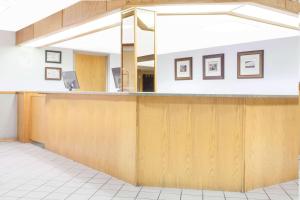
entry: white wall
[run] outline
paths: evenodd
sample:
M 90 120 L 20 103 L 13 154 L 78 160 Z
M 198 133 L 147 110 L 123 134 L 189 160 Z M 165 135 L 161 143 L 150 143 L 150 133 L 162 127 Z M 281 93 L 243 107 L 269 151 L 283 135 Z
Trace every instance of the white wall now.
M 205 94 L 239 94 L 262 95 L 298 95 L 299 69 L 300 63 L 299 54 L 300 56 L 299 38 L 295 37 L 291 38 L 273 40 L 228 46 L 185 52 L 158 56 L 158 66 L 157 70 L 158 86 L 158 92 L 198 93 Z M 242 51 L 259 50 L 264 48 L 265 52 L 265 71 L 263 79 L 237 79 L 237 52 Z M 202 80 L 202 55 L 218 54 L 221 53 L 225 53 L 225 80 Z M 175 81 L 174 72 L 174 59 L 182 57 L 190 57 L 193 56 L 193 80 Z
M 44 74 L 45 72 L 45 67 L 61 67 L 63 71 L 73 70 L 73 50 L 64 50 L 60 49 L 62 52 L 62 64 L 55 64 L 45 63 L 45 49 L 29 48 L 25 47 L 21 47 L 15 46 L 14 37 L 14 33 L 8 32 L 0 31 L 0 91 L 20 91 L 24 90 L 37 91 L 65 91 L 63 81 L 53 81 L 45 80 Z
M 17 101 L 16 94 L 0 94 L 0 139 L 7 139 L 16 138 L 17 136 Z

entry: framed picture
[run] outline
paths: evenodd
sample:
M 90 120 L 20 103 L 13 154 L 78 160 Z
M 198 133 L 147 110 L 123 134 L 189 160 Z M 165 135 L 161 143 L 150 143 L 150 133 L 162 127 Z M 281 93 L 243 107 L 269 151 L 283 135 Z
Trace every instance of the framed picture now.
M 224 79 L 224 54 L 217 54 L 215 55 L 209 55 L 203 56 L 203 79 L 205 80 Z
M 45 62 L 48 63 L 56 63 L 60 64 L 62 61 L 62 53 L 63 52 L 59 51 L 46 50 L 45 53 Z
M 237 78 L 239 79 L 258 78 L 263 78 L 264 76 L 264 50 L 259 50 L 257 51 L 239 52 L 238 54 L 237 63 L 238 61 Z
M 61 80 L 62 73 L 62 69 L 60 68 L 50 67 L 46 67 L 45 70 L 45 80 Z
M 192 57 L 186 57 L 188 58 L 183 58 L 175 59 L 175 80 L 192 80 L 193 72 L 193 61 Z

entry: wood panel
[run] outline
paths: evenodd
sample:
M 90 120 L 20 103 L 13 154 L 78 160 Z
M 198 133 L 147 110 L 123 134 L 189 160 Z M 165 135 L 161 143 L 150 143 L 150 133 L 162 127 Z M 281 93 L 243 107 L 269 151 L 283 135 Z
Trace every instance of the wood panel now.
M 80 23 L 82 23 L 87 20 L 93 18 L 98 17 L 105 13 L 107 5 L 106 6 L 106 1 L 80 1 L 80 2 L 69 7 L 63 10 L 63 27 L 64 27 Z
M 218 189 L 233 191 L 242 191 L 243 187 L 243 173 L 244 167 L 243 156 L 243 100 L 234 98 L 233 99 L 219 98 L 221 99 L 207 98 L 177 97 L 141 97 L 139 100 L 139 130 L 138 183 L 142 185 L 172 187 Z
M 46 95 L 36 94 L 35 94 L 31 96 L 31 110 L 30 115 L 31 113 L 30 128 L 30 139 L 36 142 L 45 143 L 47 138 L 46 137 L 46 133 L 47 129 L 46 128 L 46 123 L 45 119 L 46 115 L 45 111 L 46 107 L 45 101 L 46 99 Z
M 133 184 L 136 184 L 136 97 L 122 96 L 108 96 L 52 95 L 47 95 L 46 104 L 47 137 L 46 148 L 94 168 L 112 175 Z
M 18 135 L 18 140 L 21 142 L 29 142 L 30 140 L 30 130 L 31 116 L 30 111 L 31 113 L 31 97 L 32 93 L 18 93 L 17 97 L 18 99 L 18 131 L 17 129 Z
M 249 190 L 260 187 L 267 186 L 295 179 L 297 178 L 298 168 L 298 161 L 297 159 L 299 151 L 298 147 L 299 143 L 299 132 L 300 128 L 299 123 L 299 108 L 298 99 L 290 100 L 282 100 L 278 99 L 274 100 L 268 99 L 247 99 L 245 121 L 245 189 Z
M 126 4 L 126 0 L 107 0 L 107 11 L 111 11 L 117 9 L 123 8 Z
M 34 39 L 34 26 L 33 24 L 16 32 L 16 44 L 18 45 L 24 42 Z
M 36 38 L 59 30 L 62 28 L 62 11 L 60 11 L 34 24 L 34 37 Z
M 300 3 L 298 1 L 286 0 L 286 10 L 296 13 L 299 13 L 300 11 Z
M 75 54 L 75 61 L 76 71 L 81 91 L 106 91 L 107 71 L 107 57 L 105 56 L 96 56 L 94 55 L 78 54 L 79 53 Z
M 131 183 L 142 185 L 171 187 L 212 189 L 234 191 L 246 191 L 257 188 L 296 179 L 298 170 L 298 159 L 300 135 L 299 113 L 300 109 L 298 99 L 238 98 L 214 98 L 202 97 L 116 96 L 81 95 L 46 94 L 46 97 L 29 93 L 18 93 L 19 113 L 18 132 L 20 141 L 29 141 L 29 136 L 45 143 L 46 148 L 72 159 Z M 42 132 L 46 132 L 46 136 L 39 137 Z

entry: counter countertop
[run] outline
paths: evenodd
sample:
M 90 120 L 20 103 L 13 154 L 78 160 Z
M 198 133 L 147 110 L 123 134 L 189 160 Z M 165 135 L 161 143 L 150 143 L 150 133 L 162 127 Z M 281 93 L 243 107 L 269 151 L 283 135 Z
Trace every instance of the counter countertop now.
M 184 96 L 205 97 L 229 97 L 234 98 L 241 97 L 262 98 L 298 98 L 298 95 L 255 95 L 235 94 L 206 94 L 186 93 L 165 93 L 141 92 L 137 93 L 131 92 L 102 92 L 82 91 L 71 91 L 73 92 L 65 91 L 39 91 L 35 91 L 35 93 L 44 94 L 54 94 L 75 95 L 95 95 L 122 96 Z

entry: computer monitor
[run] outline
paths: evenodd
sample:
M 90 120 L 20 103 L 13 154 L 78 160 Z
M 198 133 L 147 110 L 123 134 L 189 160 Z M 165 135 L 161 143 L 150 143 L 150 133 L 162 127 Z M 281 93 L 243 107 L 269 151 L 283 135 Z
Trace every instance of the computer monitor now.
M 77 89 L 81 88 L 79 86 L 78 80 L 76 74 L 76 72 L 74 71 L 65 71 L 62 73 L 63 81 L 64 79 L 64 84 L 67 90 L 72 91 L 73 89 Z

